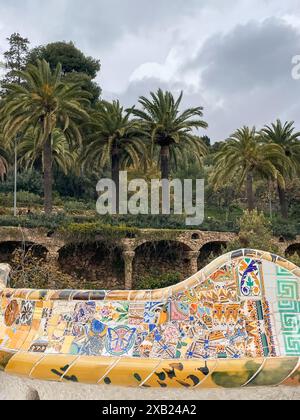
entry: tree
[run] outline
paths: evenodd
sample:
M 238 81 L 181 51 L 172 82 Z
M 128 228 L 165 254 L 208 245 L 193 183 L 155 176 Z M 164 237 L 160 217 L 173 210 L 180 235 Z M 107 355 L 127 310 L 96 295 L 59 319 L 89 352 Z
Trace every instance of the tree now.
M 278 120 L 270 126 L 266 125 L 262 131 L 262 134 L 267 142 L 276 144 L 281 147 L 286 158 L 284 161 L 278 163 L 281 172 L 286 180 L 291 180 L 300 170 L 300 132 L 295 132 L 294 122 L 287 122 L 283 125 L 280 120 Z M 286 190 L 285 186 L 278 182 L 278 192 L 282 216 L 286 219 L 288 218 L 288 204 Z
M 234 251 L 241 248 L 254 249 L 276 253 L 279 254 L 279 249 L 277 245 L 272 231 L 272 227 L 270 223 L 263 213 L 261 213 L 256 210 L 250 212 L 246 210 L 241 218 L 240 218 L 238 223 L 239 227 L 239 231 L 238 238 L 234 241 L 229 244 L 227 251 Z
M 8 157 L 6 149 L 0 143 L 0 180 L 2 180 L 3 181 L 8 171 Z
M 157 93 L 151 93 L 151 100 L 144 97 L 139 98 L 139 102 L 143 109 L 133 109 L 133 115 L 137 117 L 141 120 L 141 125 L 151 140 L 152 144 L 152 153 L 155 148 L 159 148 L 160 157 L 161 173 L 162 179 L 168 179 L 170 175 L 170 161 L 176 165 L 179 159 L 185 156 L 187 151 L 194 154 L 194 158 L 200 160 L 206 153 L 207 149 L 202 139 L 194 135 L 193 130 L 201 128 L 207 128 L 207 123 L 202 120 L 203 114 L 203 107 L 191 108 L 180 113 L 180 107 L 183 96 L 182 92 L 176 101 L 171 92 L 163 92 L 160 88 Z
M 22 79 L 22 84 L 8 84 L 6 87 L 8 94 L 4 102 L 1 107 L 0 113 L 3 120 L 3 126 L 4 138 L 8 141 L 14 138 L 17 133 L 22 133 L 24 136 L 32 127 L 38 134 L 39 138 L 38 142 L 41 146 L 43 150 L 44 180 L 44 189 L 45 211 L 48 214 L 52 212 L 52 187 L 53 181 L 52 170 L 53 156 L 52 158 L 53 133 L 56 128 L 62 129 L 67 140 L 71 144 L 78 144 L 83 140 L 79 128 L 79 123 L 89 118 L 83 106 L 88 103 L 88 94 L 82 91 L 81 87 L 64 83 L 62 79 L 62 73 L 60 64 L 52 73 L 49 65 L 45 60 L 41 61 L 38 60 L 36 65 L 28 65 L 27 70 L 16 73 Z
M 119 207 L 119 175 L 121 168 L 125 168 L 130 166 L 139 164 L 142 157 L 146 155 L 145 145 L 141 135 L 139 123 L 135 120 L 131 119 L 131 110 L 125 111 L 118 101 L 109 102 L 103 101 L 98 106 L 96 111 L 92 114 L 89 126 L 91 133 L 88 144 L 85 149 L 84 154 L 85 163 L 88 163 L 90 168 L 97 166 L 103 168 L 109 164 L 111 168 L 111 176 L 117 188 L 117 194 L 116 198 L 117 210 Z
M 29 130 L 20 142 L 18 149 L 19 154 L 21 157 L 19 160 L 20 166 L 26 170 L 39 169 L 43 169 L 43 148 L 38 133 L 33 130 Z M 52 167 L 61 171 L 66 175 L 75 165 L 78 154 L 76 150 L 75 151 L 71 150 L 70 145 L 64 133 L 61 129 L 57 128 L 53 130 L 52 139 Z
M 95 104 L 101 94 L 101 88 L 93 81 L 96 77 L 101 68 L 100 61 L 93 58 L 85 56 L 83 52 L 76 48 L 73 42 L 56 42 L 44 46 L 40 46 L 30 51 L 28 58 L 28 63 L 35 64 L 37 60 L 44 60 L 48 62 L 52 70 L 54 71 L 58 64 L 61 64 L 63 74 L 67 83 L 74 83 L 81 84 L 82 88 L 87 91 L 92 95 L 90 99 L 92 104 Z
M 23 38 L 19 33 L 13 33 L 7 40 L 9 44 L 10 49 L 3 54 L 5 62 L 5 67 L 7 71 L 1 83 L 19 83 L 20 81 L 19 76 L 14 72 L 20 71 L 25 69 L 29 50 L 29 46 L 30 42 L 27 38 Z
M 284 185 L 284 180 L 278 168 L 278 162 L 286 160 L 281 147 L 273 143 L 267 144 L 261 141 L 261 136 L 257 133 L 256 128 L 243 127 L 235 132 L 223 145 L 218 153 L 216 153 L 214 161 L 215 166 L 212 178 L 212 182 L 217 189 L 226 183 L 234 180 L 238 180 L 240 189 L 246 183 L 246 189 L 248 206 L 248 210 L 251 211 L 255 209 L 255 198 L 253 185 L 255 177 L 266 179 L 275 179 L 282 185 Z

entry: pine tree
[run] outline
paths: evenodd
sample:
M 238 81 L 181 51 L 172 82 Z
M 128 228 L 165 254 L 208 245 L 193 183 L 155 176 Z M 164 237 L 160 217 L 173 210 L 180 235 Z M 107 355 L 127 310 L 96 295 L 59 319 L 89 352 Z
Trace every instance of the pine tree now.
M 1 84 L 16 83 L 20 83 L 19 77 L 14 73 L 25 69 L 27 62 L 27 58 L 29 51 L 29 46 L 30 42 L 27 38 L 23 38 L 19 33 L 15 33 L 10 36 L 7 40 L 9 44 L 9 48 L 4 54 L 6 73 L 4 77 L 1 81 Z

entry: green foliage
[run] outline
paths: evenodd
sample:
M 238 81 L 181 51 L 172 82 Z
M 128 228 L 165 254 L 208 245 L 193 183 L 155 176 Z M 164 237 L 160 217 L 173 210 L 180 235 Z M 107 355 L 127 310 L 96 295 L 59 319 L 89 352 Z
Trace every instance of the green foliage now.
M 52 160 L 54 169 L 56 168 L 65 174 L 75 167 L 75 162 L 79 155 L 74 151 L 72 150 L 69 142 L 62 129 L 55 128 L 52 133 Z M 18 146 L 18 153 L 20 157 L 19 162 L 19 166 L 23 167 L 28 170 L 32 169 L 34 167 L 43 167 L 43 150 L 38 133 L 34 130 L 29 129 L 21 139 Z
M 40 205 L 43 203 L 43 199 L 38 195 L 25 191 L 18 191 L 17 194 L 17 202 L 21 207 L 24 206 L 33 206 Z M 3 206 L 7 207 L 11 207 L 13 206 L 14 198 L 14 194 L 12 193 L 0 193 L 0 204 Z
M 74 83 L 81 86 L 86 91 L 90 93 L 92 105 L 95 105 L 101 94 L 101 88 L 93 81 L 96 77 L 101 68 L 100 61 L 93 58 L 85 56 L 83 52 L 78 49 L 72 42 L 58 42 L 54 43 L 51 43 L 47 45 L 38 47 L 31 51 L 28 57 L 28 63 L 35 64 L 37 60 L 45 60 L 49 63 L 52 70 L 53 70 L 60 64 L 61 64 L 65 82 L 68 83 Z
M 70 242 L 77 242 L 81 243 L 94 241 L 98 238 L 102 240 L 110 241 L 114 241 L 118 239 L 125 238 L 130 238 L 135 237 L 139 235 L 139 230 L 134 228 L 130 228 L 126 226 L 119 226 L 103 225 L 99 223 L 71 223 L 60 228 L 59 232 L 64 238 L 66 240 Z
M 28 64 L 36 64 L 36 60 L 44 60 L 48 62 L 52 70 L 56 68 L 58 64 L 61 64 L 63 73 L 70 73 L 75 72 L 80 73 L 84 73 L 94 79 L 100 70 L 100 61 L 96 60 L 91 57 L 87 57 L 75 46 L 73 42 L 58 42 L 54 43 L 51 43 L 47 45 L 34 48 L 30 53 L 28 57 Z
M 20 71 L 25 69 L 27 61 L 27 56 L 29 51 L 29 47 L 30 42 L 27 38 L 23 38 L 19 33 L 13 33 L 7 40 L 9 43 L 9 50 L 3 53 L 5 61 L 6 73 L 2 81 L 4 83 L 20 83 L 20 80 L 17 74 L 15 74 L 16 71 Z
M 66 199 L 68 200 L 64 200 L 63 204 L 64 210 L 67 214 L 82 213 L 83 213 L 88 210 L 94 210 L 95 208 L 95 203 L 93 202 L 89 202 L 85 201 Z
M 179 160 L 186 161 L 188 152 L 193 154 L 195 160 L 200 162 L 207 151 L 207 147 L 202 139 L 194 135 L 193 130 L 209 127 L 203 119 L 203 107 L 189 108 L 182 112 L 180 110 L 183 97 L 183 91 L 177 100 L 174 97 L 171 92 L 163 92 L 160 88 L 156 93 L 150 92 L 151 99 L 142 96 L 139 100 L 142 109 L 133 108 L 132 114 L 139 119 L 141 123 L 142 131 L 146 133 L 151 143 L 150 159 L 154 158 L 155 149 L 160 155 L 162 178 L 169 178 L 169 166 L 171 161 L 176 169 Z
M 62 81 L 61 66 L 59 64 L 53 72 L 49 64 L 44 60 L 34 65 L 28 65 L 27 70 L 16 73 L 22 81 L 22 85 L 11 84 L 6 85 L 7 95 L 2 106 L 0 115 L 3 121 L 3 136 L 5 141 L 10 142 L 21 133 L 23 137 L 34 131 L 34 150 L 42 153 L 44 173 L 44 187 L 45 213 L 52 213 L 52 190 L 53 140 L 53 135 L 57 129 L 61 130 L 66 143 L 78 146 L 83 139 L 79 128 L 79 123 L 89 118 L 88 114 L 84 109 L 83 104 L 89 103 L 87 93 L 83 91 L 80 86 L 67 84 Z M 35 151 L 32 159 L 36 158 Z
M 121 168 L 128 168 L 130 165 L 137 166 L 146 154 L 141 128 L 138 122 L 131 119 L 131 110 L 125 111 L 118 101 L 109 102 L 103 101 L 97 106 L 97 110 L 91 114 L 91 120 L 88 125 L 92 133 L 85 144 L 84 157 L 85 164 L 92 168 L 102 168 L 109 164 L 114 160 L 116 163 L 116 174 L 114 170 L 112 163 L 112 178 L 116 181 L 115 176 L 119 177 L 119 172 Z
M 296 266 L 300 267 L 300 255 L 297 253 L 296 253 L 293 255 L 288 256 L 288 260 L 296 265 Z
M 7 152 L 4 147 L 0 144 L 0 181 L 4 182 L 4 179 L 8 172 L 8 156 Z
M 253 194 L 253 184 L 255 177 L 266 180 L 275 179 L 284 184 L 283 174 L 280 170 L 286 159 L 282 149 L 279 145 L 272 143 L 266 143 L 262 141 L 261 137 L 255 128 L 243 127 L 235 132 L 222 146 L 219 152 L 216 153 L 214 160 L 214 168 L 211 181 L 216 189 L 223 186 L 226 182 L 230 182 L 239 179 L 239 189 L 247 183 L 247 189 L 248 209 L 252 210 L 255 206 Z
M 156 276 L 152 275 L 153 276 L 142 277 L 142 278 L 138 280 L 137 289 L 138 290 L 154 290 L 162 288 L 166 288 L 177 284 L 181 281 L 181 277 L 179 273 L 175 272 L 173 273 L 168 273 Z
M 43 192 L 43 185 L 42 174 L 35 170 L 28 170 L 18 173 L 18 191 L 25 191 L 36 195 L 41 196 Z M 14 189 L 14 177 L 12 173 L 10 173 L 4 182 L 0 182 L 0 192 L 5 193 L 11 193 Z M 34 200 L 33 204 L 36 204 Z
M 229 244 L 228 251 L 234 250 L 242 248 L 246 248 L 255 249 L 277 253 L 279 252 L 277 245 L 274 243 L 274 239 L 271 224 L 264 214 L 254 210 L 253 212 L 245 211 L 243 215 L 239 221 L 239 229 L 238 240 L 235 241 Z
M 297 235 L 300 234 L 300 225 L 294 222 L 285 220 L 285 219 L 280 218 L 276 218 L 276 219 L 272 221 L 272 227 L 274 236 L 281 238 L 288 241 L 296 239 Z
M 63 214 L 53 215 L 49 216 L 44 214 L 38 215 L 34 214 L 30 216 L 21 216 L 17 217 L 9 216 L 0 216 L 0 227 L 11 227 L 34 228 L 45 228 L 50 230 L 54 230 L 63 225 L 70 223 L 71 219 L 67 216 Z

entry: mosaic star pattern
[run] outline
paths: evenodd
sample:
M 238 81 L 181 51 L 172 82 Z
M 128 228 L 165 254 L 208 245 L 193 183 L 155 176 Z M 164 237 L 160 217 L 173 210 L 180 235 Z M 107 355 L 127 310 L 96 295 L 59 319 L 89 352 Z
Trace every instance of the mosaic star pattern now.
M 231 387 L 287 384 L 291 385 L 300 384 L 299 360 L 300 356 L 300 312 L 299 287 L 300 269 L 288 262 L 271 254 L 250 250 L 242 250 L 221 257 L 187 281 L 167 289 L 151 291 L 96 291 L 66 291 L 12 290 L 0 285 L 0 370 L 28 377 L 53 381 L 69 381 L 93 384 L 120 385 L 146 387 Z

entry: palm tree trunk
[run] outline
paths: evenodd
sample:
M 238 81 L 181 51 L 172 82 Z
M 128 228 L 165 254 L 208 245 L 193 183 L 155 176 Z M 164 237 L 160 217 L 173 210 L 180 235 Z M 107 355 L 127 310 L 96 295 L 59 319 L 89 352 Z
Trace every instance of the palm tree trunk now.
M 253 177 L 251 173 L 249 173 L 247 177 L 247 193 L 248 209 L 249 211 L 253 211 L 255 207 L 254 199 L 253 184 Z
M 52 134 L 50 134 L 46 140 L 44 144 L 43 154 L 44 166 L 44 208 L 47 215 L 52 213 L 53 206 L 52 202 L 53 186 L 52 162 Z
M 280 204 L 282 217 L 285 219 L 288 219 L 288 205 L 286 192 L 285 188 L 281 187 L 281 186 L 278 182 L 278 191 Z
M 120 158 L 119 151 L 117 147 L 114 147 L 112 153 L 112 158 L 111 156 L 112 162 L 112 180 L 114 181 L 116 188 L 116 198 L 115 196 L 116 201 L 116 205 L 117 213 L 119 213 L 119 206 L 120 202 L 119 191 L 120 184 L 119 180 L 120 172 Z
M 170 150 L 169 146 L 162 146 L 161 149 L 160 153 L 161 157 L 161 178 L 164 179 L 169 179 L 170 171 Z

